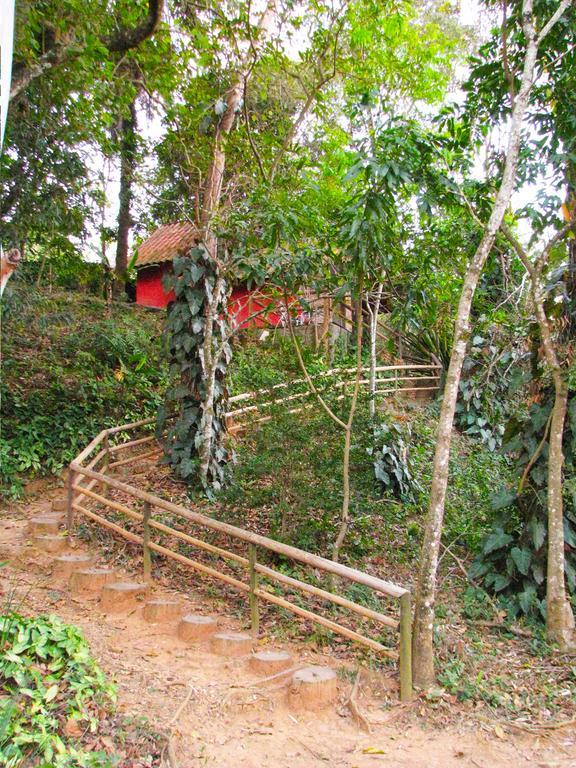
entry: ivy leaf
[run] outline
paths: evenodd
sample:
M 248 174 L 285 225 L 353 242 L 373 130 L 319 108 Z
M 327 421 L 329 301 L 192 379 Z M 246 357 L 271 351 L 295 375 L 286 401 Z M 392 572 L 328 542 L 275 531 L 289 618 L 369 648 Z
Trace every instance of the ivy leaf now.
M 527 549 L 521 549 L 515 546 L 511 551 L 511 556 L 519 572 L 523 575 L 528 575 L 532 558 L 530 551 Z
M 520 593 L 518 598 L 522 611 L 526 614 L 531 614 L 539 605 L 539 603 L 535 589 L 532 585 L 528 585 L 524 591 Z
M 488 554 L 504 547 L 514 540 L 512 536 L 504 532 L 502 528 L 498 528 L 486 538 L 483 548 L 483 554 Z
M 542 521 L 538 520 L 536 517 L 532 517 L 529 521 L 527 527 L 531 535 L 533 547 L 536 551 L 540 550 L 544 543 L 546 535 L 546 528 Z
M 53 700 L 57 695 L 59 691 L 59 686 L 55 684 L 53 685 L 47 690 L 44 699 L 47 703 Z

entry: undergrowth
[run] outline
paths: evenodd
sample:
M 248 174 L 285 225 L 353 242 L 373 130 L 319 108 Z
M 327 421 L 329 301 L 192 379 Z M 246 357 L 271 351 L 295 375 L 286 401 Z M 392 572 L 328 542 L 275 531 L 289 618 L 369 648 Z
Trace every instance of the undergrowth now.
M 65 624 L 55 616 L 24 617 L 16 613 L 0 616 L 0 688 L 2 695 L 0 706 L 0 765 L 11 768 L 25 764 L 34 764 L 62 768 L 69 766 L 96 766 L 103 768 L 115 765 L 111 757 L 103 752 L 84 750 L 76 738 L 65 734 L 95 733 L 105 713 L 110 712 L 115 699 L 115 691 L 91 656 L 87 644 L 77 628 Z
M 0 448 L 0 486 L 5 497 L 13 498 L 21 495 L 24 482 L 36 476 L 58 475 L 66 464 L 103 428 L 155 414 L 165 387 L 165 369 L 160 356 L 160 337 L 164 315 L 150 313 L 132 305 L 113 304 L 109 318 L 104 302 L 94 297 L 71 292 L 49 293 L 14 283 L 2 303 L 2 375 L 0 385 L 2 416 Z

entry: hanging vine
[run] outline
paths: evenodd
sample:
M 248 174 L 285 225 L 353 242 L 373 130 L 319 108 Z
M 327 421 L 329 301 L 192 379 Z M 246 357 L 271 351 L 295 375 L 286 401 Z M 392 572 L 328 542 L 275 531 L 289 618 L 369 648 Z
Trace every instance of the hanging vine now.
M 170 373 L 171 381 L 164 403 L 158 414 L 158 434 L 163 436 L 165 459 L 178 477 L 189 483 L 198 482 L 208 494 L 221 488 L 227 478 L 229 465 L 234 459 L 234 453 L 226 446 L 226 427 L 225 422 L 226 400 L 225 375 L 231 356 L 227 310 L 229 287 L 214 261 L 203 246 L 195 246 L 186 256 L 174 258 L 173 273 L 165 277 L 165 288 L 174 291 L 175 299 L 169 310 L 166 329 L 169 342 Z

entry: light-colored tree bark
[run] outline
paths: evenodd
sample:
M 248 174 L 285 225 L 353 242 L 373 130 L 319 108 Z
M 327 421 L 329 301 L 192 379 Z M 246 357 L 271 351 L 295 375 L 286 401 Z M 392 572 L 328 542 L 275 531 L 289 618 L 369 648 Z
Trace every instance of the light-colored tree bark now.
M 219 208 L 226 162 L 226 141 L 234 125 L 241 108 L 247 83 L 253 68 L 259 45 L 266 34 L 274 17 L 275 9 L 275 0 L 269 1 L 258 23 L 258 40 L 252 44 L 240 63 L 232 85 L 225 95 L 225 108 L 216 127 L 212 151 L 212 155 L 203 192 L 198 224 L 201 239 L 210 257 L 220 270 L 218 244 L 214 229 L 214 220 Z M 202 354 L 202 363 L 206 384 L 206 391 L 202 406 L 203 411 L 202 424 L 202 439 L 199 449 L 199 477 L 205 488 L 208 483 L 208 474 L 212 449 L 215 381 L 219 356 L 214 353 L 213 342 L 216 313 L 219 309 L 218 298 L 223 290 L 225 281 L 224 276 L 219 274 L 213 295 L 206 301 L 204 339 Z
M 437 431 L 432 484 L 423 540 L 416 590 L 413 641 L 414 683 L 421 688 L 429 687 L 434 681 L 433 629 L 437 571 L 447 486 L 452 429 L 461 373 L 470 331 L 470 313 L 473 299 L 480 275 L 501 224 L 513 191 L 521 139 L 522 126 L 533 84 L 538 49 L 542 40 L 570 5 L 570 0 L 562 0 L 556 11 L 538 34 L 535 28 L 533 17 L 533 0 L 523 0 L 522 23 L 526 44 L 519 89 L 515 96 L 511 118 L 503 177 L 479 246 L 466 271 L 454 326 L 454 340 Z
M 369 384 L 370 399 L 369 408 L 370 417 L 374 420 L 376 409 L 375 397 L 376 387 L 377 346 L 377 336 L 379 311 L 384 285 L 381 281 L 377 286 L 374 297 L 374 304 L 372 305 L 369 295 L 367 305 L 369 317 L 370 341 L 370 361 Z
M 545 359 L 553 379 L 555 398 L 550 421 L 549 438 L 547 493 L 548 523 L 547 577 L 546 586 L 546 637 L 564 648 L 572 644 L 574 629 L 574 615 L 566 592 L 565 579 L 563 493 L 562 489 L 564 462 L 563 439 L 568 399 L 568 385 L 554 339 L 553 330 L 546 314 L 544 303 L 545 297 L 543 274 L 548 264 L 548 258 L 553 247 L 575 226 L 569 221 L 552 239 L 536 259 L 531 260 L 526 251 L 507 226 L 503 225 L 503 231 L 529 274 L 531 298 L 540 332 Z

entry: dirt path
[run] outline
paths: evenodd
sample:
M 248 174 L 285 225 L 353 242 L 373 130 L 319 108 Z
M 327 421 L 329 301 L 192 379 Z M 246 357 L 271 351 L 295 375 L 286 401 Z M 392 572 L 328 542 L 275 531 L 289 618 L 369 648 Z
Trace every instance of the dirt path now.
M 148 719 L 155 728 L 172 735 L 172 762 L 179 768 L 214 766 L 218 768 L 312 768 L 317 765 L 365 768 L 384 766 L 399 768 L 494 768 L 536 766 L 543 768 L 576 768 L 576 732 L 566 729 L 541 736 L 507 731 L 454 704 L 444 719 L 450 723 L 440 729 L 438 713 L 419 700 L 408 706 L 397 705 L 391 692 L 396 680 L 364 672 L 358 706 L 370 725 L 370 733 L 364 732 L 344 704 L 351 690 L 353 670 L 339 660 L 307 650 L 305 646 L 283 646 L 292 652 L 298 664 L 320 664 L 338 669 L 340 701 L 337 707 L 317 713 L 295 713 L 286 706 L 286 687 L 261 683 L 248 669 L 245 659 L 227 659 L 211 654 L 205 645 L 190 647 L 176 637 L 173 628 L 145 623 L 139 608 L 126 616 L 108 616 L 99 611 L 97 602 L 73 598 L 66 586 L 51 577 L 51 556 L 36 552 L 27 539 L 26 520 L 46 508 L 46 501 L 26 506 L 17 505 L 2 513 L 0 532 L 0 559 L 7 561 L 0 584 L 5 594 L 13 594 L 19 611 L 53 613 L 83 629 L 97 660 L 118 685 L 120 711 Z M 200 597 L 178 594 L 192 612 L 209 613 L 211 608 Z M 158 583 L 152 592 L 159 597 L 176 594 Z M 222 627 L 239 629 L 232 619 L 222 616 Z

